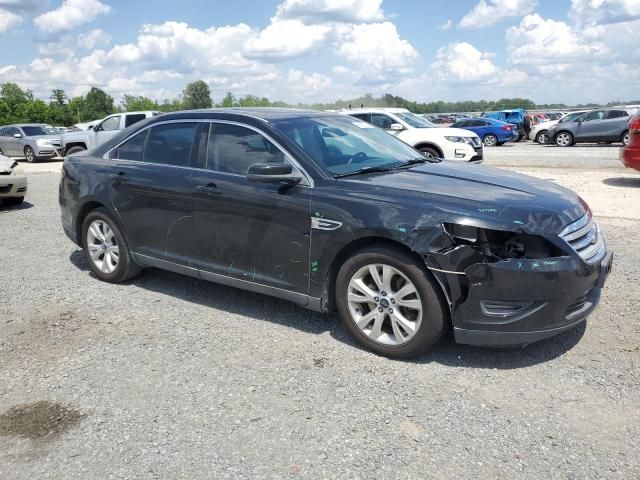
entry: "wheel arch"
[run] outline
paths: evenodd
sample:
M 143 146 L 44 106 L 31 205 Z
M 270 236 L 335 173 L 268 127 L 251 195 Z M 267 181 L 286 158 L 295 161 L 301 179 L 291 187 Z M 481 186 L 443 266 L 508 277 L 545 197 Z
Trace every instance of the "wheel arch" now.
M 355 239 L 343 246 L 334 257 L 327 272 L 325 291 L 327 296 L 326 301 L 326 310 L 335 312 L 336 308 L 335 289 L 336 279 L 340 268 L 349 257 L 362 250 L 368 247 L 379 246 L 394 249 L 410 256 L 422 267 L 425 274 L 433 279 L 439 288 L 438 293 L 442 295 L 445 304 L 449 304 L 448 300 L 449 295 L 442 283 L 430 272 L 426 266 L 424 258 L 418 253 L 402 242 L 389 238 L 378 236 L 368 236 Z
M 435 150 L 439 155 L 440 158 L 444 158 L 444 155 L 442 150 L 439 146 L 434 143 L 428 142 L 423 142 L 425 141 L 419 143 L 415 145 L 414 144 L 414 148 L 418 150 L 422 148 L 431 148 Z
M 75 217 L 75 233 L 78 240 L 78 244 L 81 245 L 82 243 L 82 227 L 85 219 L 90 212 L 99 208 L 104 208 L 110 210 L 107 205 L 97 200 L 93 199 L 85 202 L 80 208 L 77 213 Z

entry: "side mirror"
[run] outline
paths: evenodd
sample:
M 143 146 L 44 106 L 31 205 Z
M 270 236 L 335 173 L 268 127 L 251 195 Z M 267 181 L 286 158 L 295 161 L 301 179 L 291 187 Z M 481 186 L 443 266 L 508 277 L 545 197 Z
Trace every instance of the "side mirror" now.
M 15 133 L 14 135 L 13 133 L 13 137 L 17 139 L 23 138 L 21 137 L 23 136 L 19 133 Z
M 100 125 L 97 125 L 92 128 L 94 132 L 97 132 L 103 129 L 101 127 Z
M 392 123 L 390 126 L 390 130 L 393 131 L 403 131 L 404 129 L 404 128 L 401 124 L 397 123 Z
M 293 172 L 293 168 L 292 165 L 285 163 L 257 163 L 249 166 L 247 173 L 248 180 L 261 183 L 285 183 L 293 185 L 298 183 L 301 181 L 301 177 Z

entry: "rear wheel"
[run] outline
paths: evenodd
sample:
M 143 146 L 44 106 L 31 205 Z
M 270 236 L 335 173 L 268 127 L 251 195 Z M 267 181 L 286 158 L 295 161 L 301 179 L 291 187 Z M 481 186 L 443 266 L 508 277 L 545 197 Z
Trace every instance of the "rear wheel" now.
M 570 133 L 566 132 L 561 132 L 556 136 L 555 141 L 556 145 L 562 147 L 567 147 L 572 146 L 574 142 L 574 138 L 573 137 Z
M 485 146 L 489 147 L 496 146 L 498 142 L 498 140 L 496 136 L 492 134 L 488 134 L 483 137 L 483 142 Z
M 621 141 L 624 146 L 628 146 L 629 144 L 629 131 L 625 131 L 622 136 Z
M 37 160 L 34 150 L 29 146 L 25 146 L 24 151 L 25 159 L 30 163 L 36 162 Z
M 102 280 L 112 283 L 118 283 L 134 277 L 140 273 L 141 269 L 134 261 L 120 227 L 111 217 L 108 211 L 103 208 L 98 208 L 87 215 L 83 223 L 82 234 L 82 243 L 88 263 L 95 274 Z
M 336 279 L 336 298 L 339 314 L 345 325 L 358 342 L 368 349 L 382 355 L 395 358 L 407 358 L 417 355 L 431 347 L 442 337 L 447 317 L 447 310 L 434 282 L 421 265 L 409 255 L 397 249 L 381 246 L 368 248 L 355 254 L 344 263 Z
M 420 153 L 421 151 L 425 157 L 430 158 L 439 158 L 440 154 L 434 149 L 430 147 L 423 147 L 419 149 Z

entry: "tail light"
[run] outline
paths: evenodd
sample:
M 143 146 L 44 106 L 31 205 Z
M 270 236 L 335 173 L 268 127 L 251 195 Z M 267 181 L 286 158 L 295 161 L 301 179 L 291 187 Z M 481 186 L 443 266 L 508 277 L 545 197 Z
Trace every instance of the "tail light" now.
M 505 131 L 511 131 L 512 127 L 508 125 L 505 125 L 501 128 Z
M 640 115 L 631 118 L 630 122 L 629 123 L 629 128 L 630 132 L 636 134 L 640 134 Z

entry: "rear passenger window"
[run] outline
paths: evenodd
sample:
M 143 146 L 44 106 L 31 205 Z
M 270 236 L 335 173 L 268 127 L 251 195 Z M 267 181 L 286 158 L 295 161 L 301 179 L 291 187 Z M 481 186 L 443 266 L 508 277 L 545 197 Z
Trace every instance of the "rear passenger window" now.
M 186 167 L 189 166 L 191 153 L 194 143 L 198 123 L 171 123 L 150 128 L 143 156 L 143 161 L 153 163 Z
M 148 131 L 146 130 L 136 135 L 121 145 L 112 153 L 111 158 L 136 161 L 141 161 L 145 142 Z
M 147 115 L 143 114 L 133 114 L 129 115 L 125 115 L 125 127 L 126 128 L 145 119 Z
M 613 119 L 618 118 L 629 117 L 628 112 L 624 111 L 616 110 L 612 110 L 607 113 L 607 119 Z
M 240 126 L 228 124 L 218 124 L 214 123 L 210 132 L 207 159 L 207 169 L 216 171 L 242 175 L 246 175 L 249 166 L 255 163 L 285 163 L 284 153 L 262 135 L 250 129 Z

